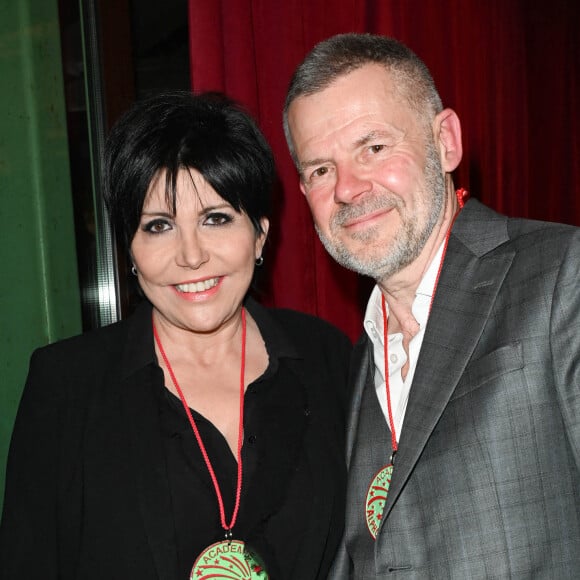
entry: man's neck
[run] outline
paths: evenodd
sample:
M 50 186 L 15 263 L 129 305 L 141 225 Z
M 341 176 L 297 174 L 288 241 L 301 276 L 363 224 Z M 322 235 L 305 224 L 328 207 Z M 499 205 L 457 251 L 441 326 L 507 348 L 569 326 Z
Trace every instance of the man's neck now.
M 419 325 L 412 312 L 413 303 L 419 286 L 433 259 L 446 238 L 458 208 L 455 192 L 451 189 L 447 196 L 442 218 L 435 227 L 427 242 L 416 260 L 386 280 L 378 280 L 377 283 L 389 307 L 389 332 L 402 332 L 405 337 L 411 338 L 419 331 Z

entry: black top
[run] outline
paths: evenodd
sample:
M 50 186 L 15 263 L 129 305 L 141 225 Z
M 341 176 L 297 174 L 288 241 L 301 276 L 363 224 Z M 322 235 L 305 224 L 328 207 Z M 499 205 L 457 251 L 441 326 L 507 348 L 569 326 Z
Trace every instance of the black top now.
M 308 393 L 287 363 L 287 359 L 298 359 L 298 354 L 284 335 L 279 335 L 267 316 L 257 321 L 269 355 L 269 364 L 264 374 L 247 387 L 244 405 L 244 441 L 242 450 L 243 482 L 240 509 L 232 537 L 248 542 L 265 562 L 269 574 L 279 571 L 274 577 L 289 577 L 282 570 L 290 571 L 285 563 L 294 562 L 299 554 L 300 540 L 305 534 L 308 515 L 313 508 L 310 494 L 313 484 L 309 466 L 303 455 L 302 445 L 310 414 Z M 224 539 L 215 491 L 202 455 L 180 400 L 165 388 L 160 399 L 161 418 L 179 557 L 180 577 L 186 578 L 196 557 L 210 544 Z M 237 479 L 237 463 L 224 437 L 208 420 L 191 410 L 219 482 L 228 524 L 233 513 Z
M 0 534 L 0 577 L 7 580 L 31 578 L 40 573 L 44 579 L 187 579 L 194 561 L 204 547 L 223 538 L 215 491 L 180 401 L 165 389 L 153 346 L 150 305 L 143 305 L 129 320 L 36 351 L 14 429 L 8 466 L 5 508 Z M 244 405 L 243 490 L 234 537 L 248 543 L 266 562 L 271 579 L 325 579 L 342 532 L 344 488 L 343 429 L 346 378 L 350 344 L 340 332 L 320 320 L 291 311 L 265 309 L 248 300 L 248 309 L 258 325 L 270 357 L 267 371 L 247 388 Z M 194 414 L 221 486 L 227 520 L 231 519 L 236 485 L 236 462 L 224 438 L 210 422 Z

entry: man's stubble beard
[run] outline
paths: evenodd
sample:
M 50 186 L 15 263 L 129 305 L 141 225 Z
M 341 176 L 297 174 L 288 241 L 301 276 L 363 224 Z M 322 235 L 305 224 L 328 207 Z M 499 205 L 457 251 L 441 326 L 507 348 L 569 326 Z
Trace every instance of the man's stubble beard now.
M 315 227 L 321 241 L 328 253 L 341 265 L 362 275 L 368 276 L 376 280 L 386 280 L 417 259 L 423 249 L 443 211 L 446 190 L 445 179 L 438 154 L 433 144 L 428 147 L 424 174 L 426 192 L 432 194 L 424 201 L 426 205 L 426 222 L 421 225 L 417 215 L 406 215 L 403 199 L 390 194 L 383 194 L 368 196 L 358 205 L 345 205 L 334 216 L 331 225 L 331 232 L 339 232 L 342 224 L 354 218 L 382 209 L 393 209 L 399 212 L 401 219 L 401 226 L 389 248 L 375 247 L 373 251 L 354 254 L 341 242 L 336 237 L 332 240 L 324 235 L 318 226 Z M 371 227 L 352 236 L 354 239 L 372 249 L 374 240 L 378 238 L 380 232 L 378 227 Z

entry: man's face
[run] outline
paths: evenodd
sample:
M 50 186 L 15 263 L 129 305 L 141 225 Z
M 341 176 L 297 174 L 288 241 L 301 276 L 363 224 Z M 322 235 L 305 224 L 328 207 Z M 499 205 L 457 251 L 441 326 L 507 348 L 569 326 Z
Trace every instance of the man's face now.
M 386 280 L 416 259 L 425 245 L 442 214 L 445 196 L 445 180 L 440 158 L 434 143 L 432 131 L 396 90 L 389 73 L 381 65 L 369 64 L 338 79 L 323 91 L 296 99 L 289 108 L 288 120 L 301 175 L 301 186 L 313 215 L 316 229 L 327 251 L 343 266 L 378 280 Z

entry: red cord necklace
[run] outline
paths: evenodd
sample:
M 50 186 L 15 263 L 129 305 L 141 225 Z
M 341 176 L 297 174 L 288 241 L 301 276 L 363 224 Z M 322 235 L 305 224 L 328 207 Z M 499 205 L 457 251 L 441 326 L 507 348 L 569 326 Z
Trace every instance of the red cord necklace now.
M 156 343 L 191 426 L 212 481 L 218 502 L 221 526 L 225 531 L 225 540 L 212 544 L 202 551 L 194 563 L 190 576 L 191 580 L 197 580 L 208 577 L 219 577 L 211 574 L 219 574 L 226 570 L 232 570 L 232 566 L 253 578 L 269 578 L 255 554 L 248 550 L 243 541 L 233 539 L 232 530 L 236 522 L 240 506 L 243 470 L 242 465 L 243 425 L 244 409 L 244 386 L 246 350 L 246 311 L 242 307 L 241 314 L 242 329 L 240 374 L 239 385 L 239 420 L 237 450 L 237 478 L 235 504 L 230 523 L 227 525 L 222 494 L 215 472 L 195 421 L 162 344 L 154 322 L 153 331 Z
M 382 518 L 394 467 L 394 460 L 398 449 L 398 445 L 392 409 L 389 379 L 388 338 L 388 321 L 385 297 L 381 292 L 381 303 L 383 323 L 383 338 L 386 394 L 387 398 L 387 407 L 389 423 L 391 434 L 391 444 L 392 452 L 388 464 L 380 469 L 378 473 L 374 476 L 368 489 L 365 507 L 365 516 L 367 528 L 372 537 L 376 539 Z M 429 308 L 429 313 L 432 307 L 453 225 L 468 196 L 468 191 L 463 188 L 456 191 L 459 208 L 455 214 L 446 233 L 442 254 L 435 281 Z

